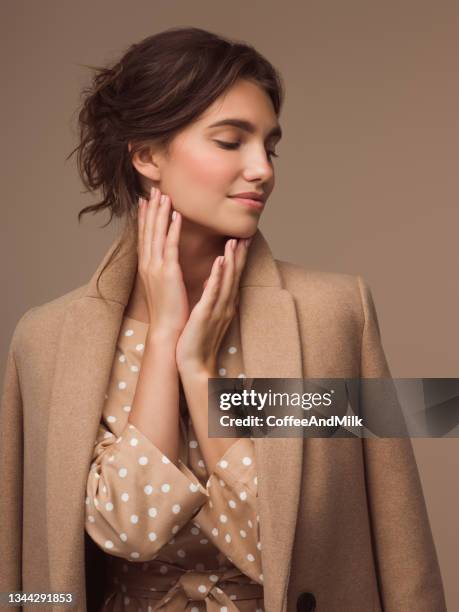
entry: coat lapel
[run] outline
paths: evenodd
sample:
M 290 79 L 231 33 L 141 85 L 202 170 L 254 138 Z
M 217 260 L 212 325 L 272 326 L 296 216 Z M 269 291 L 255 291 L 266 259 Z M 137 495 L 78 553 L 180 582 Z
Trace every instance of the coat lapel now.
M 50 580 L 51 591 L 85 592 L 81 569 L 84 565 L 84 504 L 86 481 L 116 347 L 116 343 L 137 270 L 137 252 L 134 232 L 126 230 L 113 243 L 87 286 L 84 296 L 70 303 L 67 309 L 59 340 L 50 402 L 47 456 L 47 504 Z M 239 309 L 242 350 L 245 371 L 247 378 L 303 378 L 300 335 L 293 296 L 282 286 L 281 277 L 268 245 L 261 232 L 257 229 L 240 282 Z M 260 530 L 265 606 L 268 611 L 276 612 L 284 610 L 301 484 L 303 449 L 303 438 L 254 438 L 258 474 Z M 104 299 L 98 293 L 96 283 L 99 274 L 119 244 L 120 250 L 100 278 L 99 287 Z

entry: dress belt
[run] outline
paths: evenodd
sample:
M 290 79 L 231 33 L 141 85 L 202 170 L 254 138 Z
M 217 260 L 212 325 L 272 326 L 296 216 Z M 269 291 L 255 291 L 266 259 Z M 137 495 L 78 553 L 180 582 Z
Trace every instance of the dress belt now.
M 236 612 L 240 610 L 234 602 L 238 600 L 248 600 L 263 599 L 263 585 L 254 582 L 247 576 L 242 574 L 238 568 L 207 570 L 208 571 L 185 570 L 174 564 L 166 562 L 161 562 L 161 567 L 167 567 L 167 573 L 155 574 L 154 579 L 157 586 L 153 588 L 144 586 L 148 579 L 146 575 L 140 573 L 141 581 L 132 573 L 133 581 L 128 573 L 122 575 L 123 595 L 158 600 L 153 609 L 155 611 L 169 612 L 181 607 L 185 608 L 187 603 L 191 601 L 204 601 L 206 605 L 206 612 L 218 612 L 226 605 L 228 612 Z M 119 583 L 112 586 L 119 591 Z M 170 586 L 173 579 L 175 584 Z M 225 590 L 219 588 L 225 586 Z

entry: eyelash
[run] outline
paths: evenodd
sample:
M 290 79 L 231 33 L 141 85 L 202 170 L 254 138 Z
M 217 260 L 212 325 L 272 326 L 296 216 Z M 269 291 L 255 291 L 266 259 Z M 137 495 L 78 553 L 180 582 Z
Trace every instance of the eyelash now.
M 222 149 L 223 148 L 229 150 L 234 150 L 238 147 L 240 143 L 233 143 L 217 140 L 214 141 L 220 145 Z M 280 157 L 279 155 L 273 152 L 268 152 L 272 157 L 276 157 L 276 158 Z

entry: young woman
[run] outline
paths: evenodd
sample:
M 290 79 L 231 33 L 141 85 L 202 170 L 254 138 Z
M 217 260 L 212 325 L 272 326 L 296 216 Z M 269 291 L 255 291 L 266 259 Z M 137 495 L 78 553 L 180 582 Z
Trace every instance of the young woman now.
M 279 117 L 284 93 L 275 68 L 253 48 L 196 28 L 175 28 L 150 37 L 132 46 L 112 68 L 101 69 L 86 93 L 80 116 L 79 170 L 88 189 L 103 191 L 103 200 L 79 213 L 105 209 L 124 222 L 122 231 L 87 284 L 27 312 L 16 325 L 8 356 L 0 422 L 1 532 L 0 591 L 73 593 L 77 610 L 251 611 L 388 612 L 445 610 L 441 577 L 410 439 L 312 438 L 208 438 L 207 382 L 209 377 L 300 378 L 390 378 L 370 289 L 360 276 L 314 272 L 274 258 L 257 224 L 274 188 L 276 146 L 281 136 Z

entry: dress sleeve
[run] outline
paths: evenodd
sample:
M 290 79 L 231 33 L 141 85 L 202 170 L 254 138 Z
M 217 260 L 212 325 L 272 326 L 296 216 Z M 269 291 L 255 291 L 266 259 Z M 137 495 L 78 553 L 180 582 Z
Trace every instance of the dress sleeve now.
M 194 518 L 194 524 L 199 526 L 228 559 L 244 573 L 258 583 L 262 585 L 261 551 L 259 519 L 257 512 L 257 479 L 253 441 L 249 438 L 242 438 L 230 446 L 216 465 L 207 482 L 208 501 Z
M 154 443 L 131 423 L 126 423 L 118 438 L 103 420 L 99 428 L 87 481 L 85 508 L 85 528 L 90 537 L 105 551 L 112 555 L 132 560 L 145 561 L 154 559 L 162 548 L 196 513 L 208 498 L 208 494 L 195 475 L 179 460 L 179 467 L 172 462 Z

